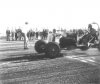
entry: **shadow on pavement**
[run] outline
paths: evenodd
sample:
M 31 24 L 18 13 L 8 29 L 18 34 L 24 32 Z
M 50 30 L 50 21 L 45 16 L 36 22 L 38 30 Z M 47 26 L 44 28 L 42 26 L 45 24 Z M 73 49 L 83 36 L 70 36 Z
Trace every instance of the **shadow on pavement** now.
M 18 57 L 16 57 L 16 56 L 12 58 L 8 58 L 2 59 L 0 60 L 1 62 L 8 61 L 16 61 L 21 60 L 19 61 L 23 60 L 34 61 L 43 60 L 52 59 L 60 57 L 63 57 L 63 54 L 59 54 L 59 56 L 57 57 L 48 57 L 47 55 L 43 54 L 31 53 L 33 54 L 22 54 L 22 56 Z
M 19 51 L 24 49 L 15 48 L 11 48 L 13 49 L 1 49 L 0 52 L 9 51 Z

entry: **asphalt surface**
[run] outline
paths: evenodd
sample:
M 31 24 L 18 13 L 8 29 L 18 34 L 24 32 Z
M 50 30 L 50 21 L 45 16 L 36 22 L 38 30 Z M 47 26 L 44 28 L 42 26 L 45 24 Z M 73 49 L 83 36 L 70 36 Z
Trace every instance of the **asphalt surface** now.
M 25 50 L 23 48 L 23 42 L 21 41 L 9 41 L 11 42 L 4 41 L 0 41 L 0 84 L 100 84 L 100 51 L 99 53 L 98 49 L 92 48 L 86 51 L 82 51 L 78 49 L 67 51 L 69 50 L 62 50 L 61 53 L 62 53 L 61 56 L 60 56 L 56 58 L 49 58 L 44 54 L 37 54 L 35 50 L 34 49 L 34 41 L 29 42 L 29 49 Z

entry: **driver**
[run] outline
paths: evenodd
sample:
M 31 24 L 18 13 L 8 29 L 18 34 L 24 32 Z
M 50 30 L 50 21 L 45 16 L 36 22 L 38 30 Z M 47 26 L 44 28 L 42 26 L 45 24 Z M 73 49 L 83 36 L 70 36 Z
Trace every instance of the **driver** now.
M 92 39 L 88 42 L 91 43 L 92 43 L 93 40 L 98 40 L 97 33 L 96 35 L 97 32 L 92 26 L 90 23 L 88 26 L 88 31 L 90 35 L 91 33 L 92 37 Z
M 97 40 L 98 39 L 96 34 L 96 30 L 93 28 L 91 24 L 88 25 L 88 30 L 91 35 Z

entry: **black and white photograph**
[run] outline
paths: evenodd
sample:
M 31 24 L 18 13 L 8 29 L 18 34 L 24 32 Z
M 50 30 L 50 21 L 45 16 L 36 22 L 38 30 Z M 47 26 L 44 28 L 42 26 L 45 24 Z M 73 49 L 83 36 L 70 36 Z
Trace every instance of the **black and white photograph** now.
M 100 0 L 0 0 L 0 84 L 100 84 Z

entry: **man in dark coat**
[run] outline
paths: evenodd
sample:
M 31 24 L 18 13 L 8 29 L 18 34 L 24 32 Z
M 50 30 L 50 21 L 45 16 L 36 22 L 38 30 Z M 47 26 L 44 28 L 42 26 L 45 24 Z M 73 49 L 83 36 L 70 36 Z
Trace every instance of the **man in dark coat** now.
M 36 35 L 36 39 L 38 39 L 38 35 L 39 35 L 37 30 Z
M 12 29 L 11 33 L 12 41 L 14 41 L 14 31 Z
M 6 31 L 7 41 L 10 41 L 10 30 L 8 28 Z

